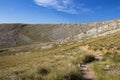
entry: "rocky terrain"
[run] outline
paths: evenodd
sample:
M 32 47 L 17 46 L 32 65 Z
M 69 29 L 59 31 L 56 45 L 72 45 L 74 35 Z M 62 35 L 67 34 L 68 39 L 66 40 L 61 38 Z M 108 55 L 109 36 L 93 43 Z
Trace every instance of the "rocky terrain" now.
M 120 80 L 120 20 L 114 20 L 116 21 L 111 21 L 95 23 L 81 24 L 0 24 L 0 80 Z
M 80 24 L 0 24 L 0 46 L 1 48 L 15 46 L 30 44 L 37 43 L 46 42 L 57 41 L 62 42 L 60 43 L 67 42 L 69 40 L 75 40 L 79 41 L 85 38 L 94 37 L 100 36 L 112 33 L 119 31 L 120 31 L 120 20 L 116 20 L 114 21 L 109 21 L 96 23 Z

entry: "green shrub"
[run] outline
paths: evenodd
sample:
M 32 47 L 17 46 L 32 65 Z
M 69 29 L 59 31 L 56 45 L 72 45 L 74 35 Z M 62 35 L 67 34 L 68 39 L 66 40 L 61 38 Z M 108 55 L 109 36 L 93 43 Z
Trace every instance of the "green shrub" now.
M 65 73 L 61 74 L 63 75 L 57 75 L 57 77 L 53 80 L 83 80 L 82 77 L 81 73 L 78 71 L 72 71 L 68 73 L 63 74 Z
M 37 71 L 37 73 L 43 76 L 45 76 L 49 74 L 50 70 L 44 67 L 40 68 L 38 68 Z
M 94 55 L 90 55 L 86 54 L 88 55 L 83 54 L 82 56 L 76 58 L 73 62 L 73 64 L 77 65 L 78 64 L 84 64 L 92 62 L 96 60 Z
M 94 47 L 95 48 L 91 48 L 95 51 L 99 50 L 98 49 Z
M 72 72 L 67 74 L 64 76 L 64 79 L 67 80 L 81 80 L 82 78 L 81 74 L 79 73 L 81 72 Z
M 101 51 L 104 49 L 102 48 L 98 49 Z
M 85 55 L 82 60 L 83 63 L 89 63 L 95 61 L 95 57 L 92 55 Z

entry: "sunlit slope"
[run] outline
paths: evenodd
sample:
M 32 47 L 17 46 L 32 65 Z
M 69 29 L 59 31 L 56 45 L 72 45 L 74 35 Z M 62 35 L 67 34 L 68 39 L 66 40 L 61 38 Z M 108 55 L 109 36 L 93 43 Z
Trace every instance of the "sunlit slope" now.
M 84 45 L 88 45 L 90 49 L 99 50 L 105 50 L 103 49 L 110 50 L 120 50 L 120 32 L 118 32 L 104 36 L 91 39 L 87 40 L 84 44 Z
M 0 24 L 0 47 L 2 48 L 6 47 L 10 47 L 24 45 L 32 44 L 36 43 L 51 42 L 58 41 L 64 43 L 62 42 L 67 42 L 69 39 L 76 38 L 72 40 L 75 40 L 80 41 L 81 39 L 90 38 L 94 36 L 101 35 L 99 34 L 104 34 L 104 35 L 109 31 L 111 33 L 120 31 L 120 20 L 116 20 L 112 21 L 109 21 L 96 23 L 82 24 Z

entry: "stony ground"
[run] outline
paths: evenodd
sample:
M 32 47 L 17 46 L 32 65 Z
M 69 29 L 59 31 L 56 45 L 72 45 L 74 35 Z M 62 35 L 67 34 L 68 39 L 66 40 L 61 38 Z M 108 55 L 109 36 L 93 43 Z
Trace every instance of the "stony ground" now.
M 92 63 L 87 63 L 89 64 L 85 64 L 80 66 L 80 70 L 82 73 L 84 79 L 87 80 L 96 80 L 96 76 L 93 70 L 92 65 L 93 67 Z

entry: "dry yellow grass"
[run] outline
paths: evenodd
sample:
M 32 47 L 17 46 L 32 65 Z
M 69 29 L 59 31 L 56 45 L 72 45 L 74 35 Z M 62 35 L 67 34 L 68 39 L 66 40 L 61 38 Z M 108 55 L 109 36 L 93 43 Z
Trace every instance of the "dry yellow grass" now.
M 66 44 L 61 47 L 51 48 L 53 49 L 40 50 L 34 51 L 30 54 L 23 54 L 18 56 L 14 56 L 2 57 L 0 59 L 0 79 L 5 80 L 10 80 L 14 79 L 19 80 L 51 80 L 70 80 L 71 76 L 75 76 L 79 78 L 81 78 L 81 75 L 79 71 L 77 70 L 79 69 L 76 64 L 72 63 L 73 60 L 75 60 L 76 56 L 80 56 L 82 54 L 80 53 L 75 52 L 80 49 L 78 48 L 76 48 L 80 45 L 75 43 L 76 44 L 66 45 Z M 72 73 L 74 74 L 71 74 Z

